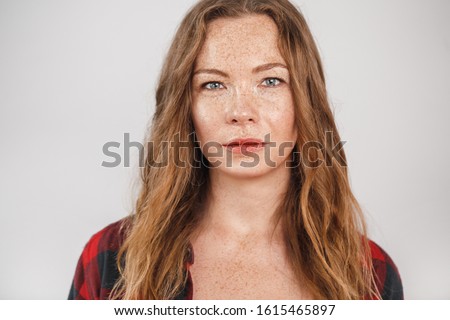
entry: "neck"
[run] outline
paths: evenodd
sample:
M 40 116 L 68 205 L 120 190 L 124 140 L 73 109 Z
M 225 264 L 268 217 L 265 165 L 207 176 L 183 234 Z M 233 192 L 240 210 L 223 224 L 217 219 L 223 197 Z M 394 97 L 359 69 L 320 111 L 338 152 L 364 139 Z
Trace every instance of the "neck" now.
M 290 176 L 290 171 L 286 168 L 279 168 L 272 172 L 259 177 L 246 178 L 236 177 L 226 174 L 217 170 L 210 170 L 210 187 L 206 203 L 204 209 L 204 219 L 202 225 L 224 237 L 241 238 L 255 237 L 268 239 L 274 237 L 281 238 L 281 229 L 279 224 L 277 224 L 275 213 L 288 188 Z

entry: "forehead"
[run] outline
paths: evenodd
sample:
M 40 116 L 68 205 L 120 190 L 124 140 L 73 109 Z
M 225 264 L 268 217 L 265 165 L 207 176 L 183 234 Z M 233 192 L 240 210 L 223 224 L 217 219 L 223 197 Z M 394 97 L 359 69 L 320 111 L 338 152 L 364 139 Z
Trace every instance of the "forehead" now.
M 278 30 L 276 24 L 269 16 L 263 15 L 247 15 L 239 18 L 219 18 L 213 21 L 208 24 L 206 38 L 204 43 L 196 60 L 196 68 L 213 67 L 227 69 L 238 67 L 242 68 L 256 66 L 267 62 L 274 63 L 285 63 L 278 48 Z

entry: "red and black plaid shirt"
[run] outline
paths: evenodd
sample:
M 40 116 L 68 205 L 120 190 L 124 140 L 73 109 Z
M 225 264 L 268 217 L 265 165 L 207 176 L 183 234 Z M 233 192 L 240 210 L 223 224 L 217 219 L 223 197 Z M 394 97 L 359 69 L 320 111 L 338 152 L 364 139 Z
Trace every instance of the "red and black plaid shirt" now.
M 126 218 L 109 225 L 97 233 L 93 235 L 86 245 L 79 259 L 70 291 L 69 295 L 69 299 L 108 299 L 112 288 L 119 276 L 116 261 L 118 250 L 124 238 L 124 229 L 120 228 L 122 223 L 126 221 Z M 403 291 L 401 279 L 397 268 L 388 254 L 375 243 L 371 241 L 369 241 L 372 255 L 372 261 L 376 275 L 378 288 L 384 300 L 403 299 Z M 191 278 L 189 274 L 188 280 L 184 289 L 175 299 L 192 299 L 193 286 Z M 192 262 L 193 261 L 187 261 L 187 269 Z

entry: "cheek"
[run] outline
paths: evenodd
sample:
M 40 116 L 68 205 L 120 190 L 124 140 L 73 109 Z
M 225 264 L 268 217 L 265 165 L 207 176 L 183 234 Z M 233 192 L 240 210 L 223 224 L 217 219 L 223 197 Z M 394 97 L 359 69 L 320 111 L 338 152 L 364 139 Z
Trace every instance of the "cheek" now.
M 265 114 L 265 118 L 269 122 L 272 129 L 285 138 L 296 139 L 297 133 L 297 129 L 295 125 L 295 115 L 294 104 L 290 94 L 281 94 L 276 96 L 272 97 L 270 103 L 273 107 L 266 110 Z
M 193 104 L 192 111 L 193 123 L 197 138 L 201 142 L 203 142 L 214 139 L 214 133 L 218 123 L 217 114 L 213 110 L 211 105 L 204 102 L 198 101 Z
M 291 104 L 290 108 L 287 108 L 283 114 L 282 118 L 280 121 L 285 124 L 285 130 L 288 135 L 295 136 L 297 135 L 297 131 L 295 123 L 295 117 L 294 108 Z

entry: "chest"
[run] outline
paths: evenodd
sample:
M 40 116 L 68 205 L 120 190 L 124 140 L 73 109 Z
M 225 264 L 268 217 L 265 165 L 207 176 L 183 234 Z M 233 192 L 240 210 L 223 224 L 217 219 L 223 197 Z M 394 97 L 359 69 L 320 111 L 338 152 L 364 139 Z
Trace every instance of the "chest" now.
M 190 272 L 193 284 L 193 299 L 227 299 L 248 299 L 257 300 L 280 299 L 287 300 L 308 298 L 306 292 L 298 282 L 281 248 L 265 247 L 264 248 L 248 246 L 244 248 L 232 248 L 207 246 L 194 246 L 194 262 L 190 268 Z

